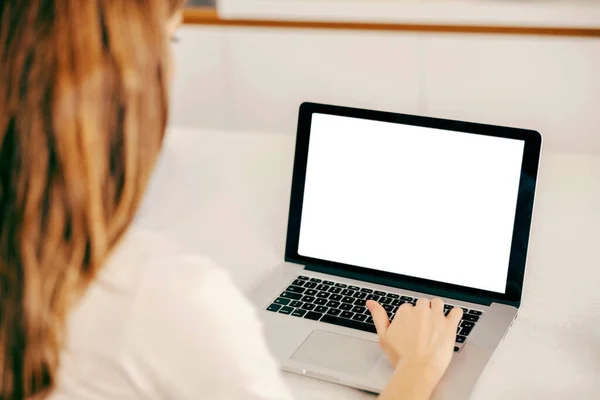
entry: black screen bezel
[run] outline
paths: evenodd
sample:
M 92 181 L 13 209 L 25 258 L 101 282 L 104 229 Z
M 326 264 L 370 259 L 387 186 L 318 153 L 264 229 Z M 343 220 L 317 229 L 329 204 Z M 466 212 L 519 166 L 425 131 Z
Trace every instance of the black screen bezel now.
M 542 140 L 539 132 L 530 130 L 466 122 L 418 116 L 311 103 L 303 103 L 300 107 L 297 134 L 290 203 L 285 257 L 286 261 L 314 266 L 319 265 L 349 272 L 354 275 L 375 276 L 378 282 L 387 283 L 391 286 L 396 286 L 399 280 L 411 285 L 416 285 L 433 290 L 449 291 L 486 298 L 503 303 L 520 304 L 526 257 L 518 257 L 514 245 L 515 236 L 519 233 L 514 228 L 507 284 L 505 293 L 498 293 L 403 275 L 303 256 L 298 254 L 298 248 L 305 180 L 310 136 L 311 120 L 314 113 L 334 115 L 409 125 L 489 136 L 521 140 L 525 141 L 521 172 L 533 180 L 533 190 L 529 192 L 527 201 L 517 201 L 517 212 L 526 213 L 529 219 L 526 229 L 526 233 L 525 256 L 527 252 L 532 209 L 518 209 L 524 204 L 533 204 L 538 172 Z M 519 193 L 519 198 L 527 195 Z M 519 184 L 523 185 L 523 177 Z

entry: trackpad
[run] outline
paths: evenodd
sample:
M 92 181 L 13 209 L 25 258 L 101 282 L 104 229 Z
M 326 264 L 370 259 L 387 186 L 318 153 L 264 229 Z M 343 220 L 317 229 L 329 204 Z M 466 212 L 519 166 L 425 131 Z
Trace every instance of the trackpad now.
M 340 334 L 319 330 L 314 330 L 292 356 L 291 359 L 305 363 L 346 373 L 363 376 L 369 373 L 382 354 L 378 344 L 374 342 Z

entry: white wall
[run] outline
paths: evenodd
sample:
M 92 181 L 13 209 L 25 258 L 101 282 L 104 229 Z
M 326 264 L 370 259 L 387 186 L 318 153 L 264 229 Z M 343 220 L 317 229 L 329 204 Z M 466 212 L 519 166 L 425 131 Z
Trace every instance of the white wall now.
M 490 35 L 442 35 L 348 31 L 240 28 L 185 26 L 180 33 L 180 42 L 174 46 L 178 72 L 173 89 L 172 124 L 182 126 L 270 131 L 294 135 L 298 105 L 305 100 L 538 129 L 544 134 L 546 150 L 600 154 L 600 39 L 523 37 Z
M 427 109 L 425 113 L 435 116 L 536 129 L 544 135 L 546 147 L 555 150 L 600 153 L 600 39 L 520 37 L 512 36 L 459 35 L 428 36 L 424 41 L 427 56 L 425 88 Z

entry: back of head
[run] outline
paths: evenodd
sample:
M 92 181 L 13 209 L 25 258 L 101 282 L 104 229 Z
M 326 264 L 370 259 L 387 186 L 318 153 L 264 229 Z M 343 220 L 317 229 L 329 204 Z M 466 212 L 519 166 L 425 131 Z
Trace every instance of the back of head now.
M 167 118 L 167 45 L 164 28 L 167 20 L 180 5 L 181 0 L 3 0 L 0 4 L 0 201 L 0 400 L 44 397 L 55 385 L 60 352 L 63 343 L 65 318 L 70 306 L 93 278 L 109 252 L 127 228 L 137 209 L 160 148 Z

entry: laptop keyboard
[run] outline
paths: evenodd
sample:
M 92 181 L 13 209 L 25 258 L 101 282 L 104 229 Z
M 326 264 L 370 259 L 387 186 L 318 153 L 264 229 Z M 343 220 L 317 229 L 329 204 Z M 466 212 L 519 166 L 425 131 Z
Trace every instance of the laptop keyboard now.
M 303 276 L 299 276 L 267 307 L 268 311 L 337 325 L 369 332 L 377 333 L 369 311 L 366 307 L 366 301 L 371 299 L 380 303 L 386 311 L 391 322 L 398 308 L 405 303 L 416 305 L 417 298 L 393 293 L 388 293 L 381 291 Z M 463 317 L 457 329 L 455 352 L 459 351 L 479 319 L 483 313 L 478 310 L 463 308 Z M 446 315 L 456 306 L 445 304 L 444 314 Z

